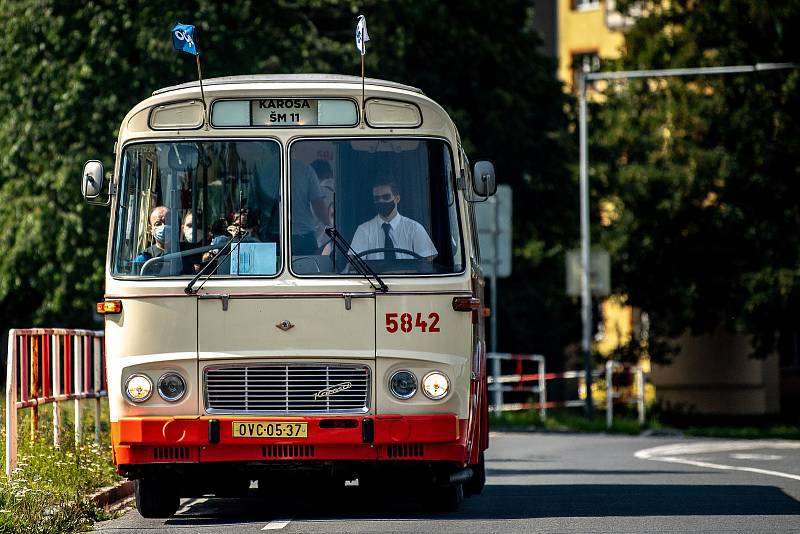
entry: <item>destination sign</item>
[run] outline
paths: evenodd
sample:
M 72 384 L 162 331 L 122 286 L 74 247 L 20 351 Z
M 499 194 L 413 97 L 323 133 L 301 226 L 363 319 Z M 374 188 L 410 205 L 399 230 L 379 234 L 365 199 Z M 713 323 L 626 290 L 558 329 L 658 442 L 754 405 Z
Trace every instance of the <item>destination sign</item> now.
M 294 127 L 353 126 L 358 125 L 358 115 L 355 102 L 349 99 L 337 98 L 268 97 L 236 100 L 220 100 L 213 103 L 211 123 L 216 127 Z
M 251 101 L 251 113 L 253 126 L 305 126 L 318 125 L 318 101 L 314 99 L 269 98 Z

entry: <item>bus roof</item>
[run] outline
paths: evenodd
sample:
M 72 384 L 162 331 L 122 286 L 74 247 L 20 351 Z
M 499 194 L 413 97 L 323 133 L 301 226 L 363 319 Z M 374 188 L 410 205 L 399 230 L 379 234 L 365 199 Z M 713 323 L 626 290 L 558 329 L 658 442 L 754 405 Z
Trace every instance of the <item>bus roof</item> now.
M 361 78 L 356 76 L 332 74 L 258 74 L 256 75 L 244 75 L 220 77 L 207 79 L 202 82 L 204 86 L 236 84 L 267 83 L 346 83 L 361 84 Z M 414 87 L 390 81 L 370 78 L 366 78 L 364 83 L 375 86 L 382 86 L 424 94 L 422 90 Z M 152 92 L 154 96 L 176 90 L 199 87 L 198 80 L 164 88 Z

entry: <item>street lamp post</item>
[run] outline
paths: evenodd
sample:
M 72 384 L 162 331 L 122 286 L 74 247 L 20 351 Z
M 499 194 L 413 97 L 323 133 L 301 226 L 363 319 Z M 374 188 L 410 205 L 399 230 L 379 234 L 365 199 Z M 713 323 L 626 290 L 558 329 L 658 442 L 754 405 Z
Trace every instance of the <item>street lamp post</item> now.
M 776 70 L 796 69 L 800 67 L 799 63 L 760 63 L 753 65 L 746 65 L 625 71 L 581 73 L 578 78 L 579 106 L 579 143 L 581 260 L 582 342 L 581 346 L 584 358 L 586 391 L 586 400 L 585 411 L 588 418 L 593 415 L 592 382 L 591 333 L 592 316 L 591 303 L 590 272 L 589 198 L 588 175 L 587 103 L 586 92 L 588 82 L 603 80 L 607 81 L 643 78 L 686 77 L 690 76 L 740 74 Z

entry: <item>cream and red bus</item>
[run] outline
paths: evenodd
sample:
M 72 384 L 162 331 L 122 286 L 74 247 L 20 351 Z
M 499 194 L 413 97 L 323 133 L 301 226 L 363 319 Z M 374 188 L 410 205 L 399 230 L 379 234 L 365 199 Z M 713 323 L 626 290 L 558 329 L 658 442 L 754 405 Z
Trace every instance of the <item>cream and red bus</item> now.
M 494 167 L 486 160 L 469 165 L 455 126 L 443 108 L 414 87 L 379 80 L 334 75 L 252 75 L 204 80 L 204 95 L 196 82 L 161 89 L 134 107 L 122 121 L 115 149 L 116 164 L 107 178 L 99 160 L 86 162 L 81 189 L 88 201 L 111 206 L 104 300 L 97 307 L 104 316 L 113 457 L 120 473 L 135 480 L 137 508 L 144 517 L 166 517 L 177 511 L 181 496 L 244 494 L 255 480 L 261 493 L 346 484 L 370 487 L 404 487 L 444 509 L 457 508 L 465 494 L 480 493 L 484 483 L 484 451 L 488 446 L 483 289 L 473 205 L 495 192 Z

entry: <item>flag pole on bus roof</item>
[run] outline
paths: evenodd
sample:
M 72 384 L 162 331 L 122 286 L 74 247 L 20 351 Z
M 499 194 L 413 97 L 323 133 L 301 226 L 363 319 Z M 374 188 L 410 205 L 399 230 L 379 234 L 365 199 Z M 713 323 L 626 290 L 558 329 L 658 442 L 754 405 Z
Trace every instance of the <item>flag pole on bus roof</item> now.
M 366 42 L 369 41 L 369 36 L 367 30 L 365 15 L 359 15 L 357 22 L 355 39 L 357 48 L 360 53 L 361 61 L 362 96 L 360 114 L 360 127 L 365 128 L 365 64 Z
M 171 30 L 172 36 L 173 46 L 176 50 L 185 52 L 195 56 L 196 60 L 201 97 L 203 108 L 203 122 L 205 127 L 208 127 L 207 107 L 204 92 L 200 59 L 200 53 L 198 48 L 195 30 L 195 26 L 178 23 L 176 23 Z

